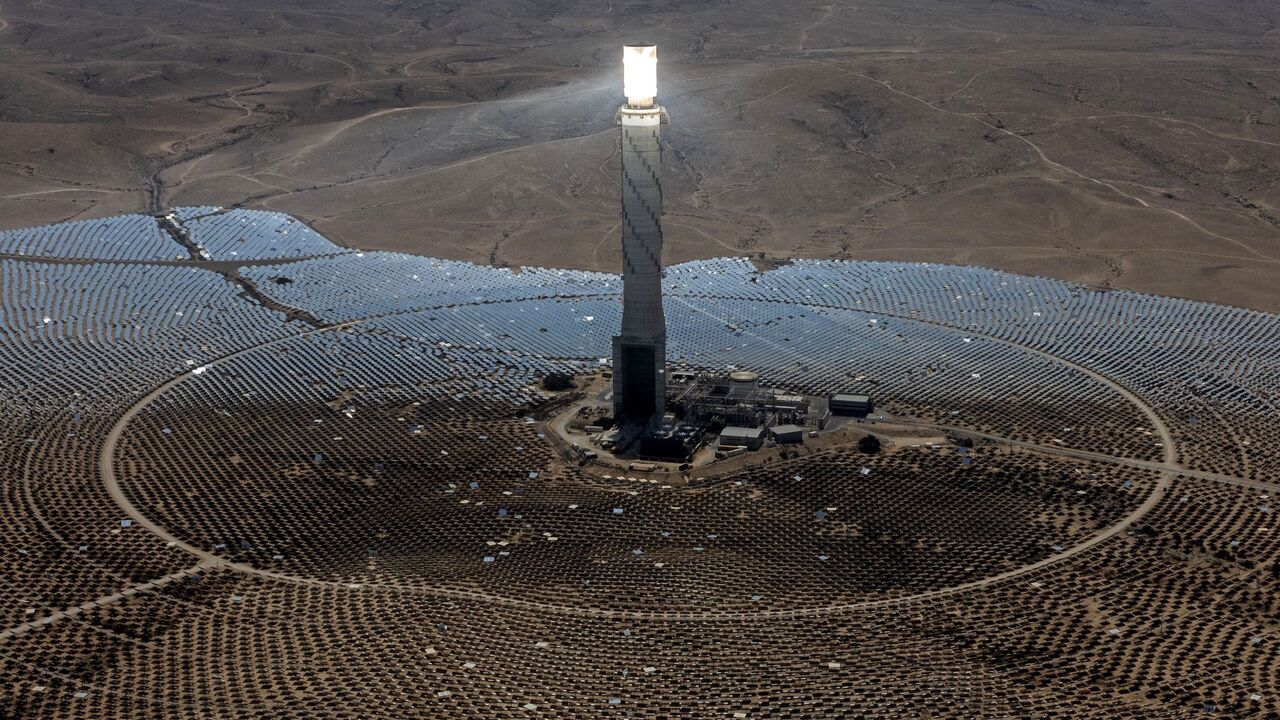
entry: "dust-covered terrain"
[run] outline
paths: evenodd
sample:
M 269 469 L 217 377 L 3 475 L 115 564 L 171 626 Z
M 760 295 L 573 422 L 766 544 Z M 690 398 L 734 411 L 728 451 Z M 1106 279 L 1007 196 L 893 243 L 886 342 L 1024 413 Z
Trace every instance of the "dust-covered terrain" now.
M 1268 1 L 1004 0 L 913 1 L 489 0 L 439 2 L 359 0 L 2 0 L 0 12 L 0 228 L 182 205 L 211 204 L 287 210 L 341 243 L 504 265 L 543 265 L 617 271 L 619 256 L 614 112 L 620 101 L 619 44 L 644 40 L 661 46 L 661 100 L 667 107 L 667 262 L 722 255 L 921 260 L 971 264 L 1271 310 L 1280 309 L 1280 30 L 1280 6 Z

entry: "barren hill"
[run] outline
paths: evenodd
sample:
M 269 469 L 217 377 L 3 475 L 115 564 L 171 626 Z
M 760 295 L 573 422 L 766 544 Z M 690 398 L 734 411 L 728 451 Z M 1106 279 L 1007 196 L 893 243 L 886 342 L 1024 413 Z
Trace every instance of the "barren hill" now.
M 0 227 L 14 227 L 170 205 L 242 205 L 294 212 L 340 243 L 477 261 L 615 270 L 619 263 L 613 113 L 620 100 L 619 44 L 656 41 L 662 50 L 662 101 L 670 110 L 666 228 L 669 262 L 728 254 L 921 260 L 965 263 L 1273 310 L 1280 309 L 1280 31 L 1280 6 L 1266 1 L 996 0 L 831 2 L 555 0 L 401 1 L 3 0 L 0 17 Z

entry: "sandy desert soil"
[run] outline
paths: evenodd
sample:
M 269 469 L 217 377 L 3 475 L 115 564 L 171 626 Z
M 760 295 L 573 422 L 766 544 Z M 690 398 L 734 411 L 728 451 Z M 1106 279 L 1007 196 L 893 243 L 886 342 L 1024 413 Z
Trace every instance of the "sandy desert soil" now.
M 0 0 L 0 227 L 16 227 L 182 204 L 239 205 L 293 212 L 339 243 L 484 262 L 617 270 L 619 263 L 614 112 L 620 100 L 619 44 L 656 41 L 663 57 L 661 100 L 673 116 L 667 129 L 667 259 L 672 262 L 718 255 L 926 260 L 969 264 L 1280 311 L 1280 6 L 1272 0 L 873 0 L 859 3 L 819 0 L 254 0 Z

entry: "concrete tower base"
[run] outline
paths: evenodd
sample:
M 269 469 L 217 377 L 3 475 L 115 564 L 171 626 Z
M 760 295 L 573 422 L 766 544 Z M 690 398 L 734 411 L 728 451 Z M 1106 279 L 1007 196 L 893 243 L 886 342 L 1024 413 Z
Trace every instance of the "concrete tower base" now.
M 665 339 L 646 339 L 622 336 L 614 336 L 613 341 L 613 386 L 615 414 L 632 422 L 645 422 L 664 411 L 666 383 L 665 368 Z

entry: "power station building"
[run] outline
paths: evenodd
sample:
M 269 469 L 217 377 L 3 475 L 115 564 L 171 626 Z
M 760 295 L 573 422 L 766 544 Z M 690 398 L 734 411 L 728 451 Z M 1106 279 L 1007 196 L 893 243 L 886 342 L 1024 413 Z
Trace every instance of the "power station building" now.
M 615 417 L 627 422 L 645 424 L 664 413 L 666 388 L 665 371 L 666 330 L 662 299 L 662 206 L 660 126 L 666 118 L 665 112 L 656 102 L 657 88 L 656 73 L 657 55 L 656 46 L 636 45 L 624 47 L 624 87 L 626 102 L 617 114 L 621 130 L 621 215 L 623 270 L 623 313 L 620 335 L 613 337 L 613 403 Z

